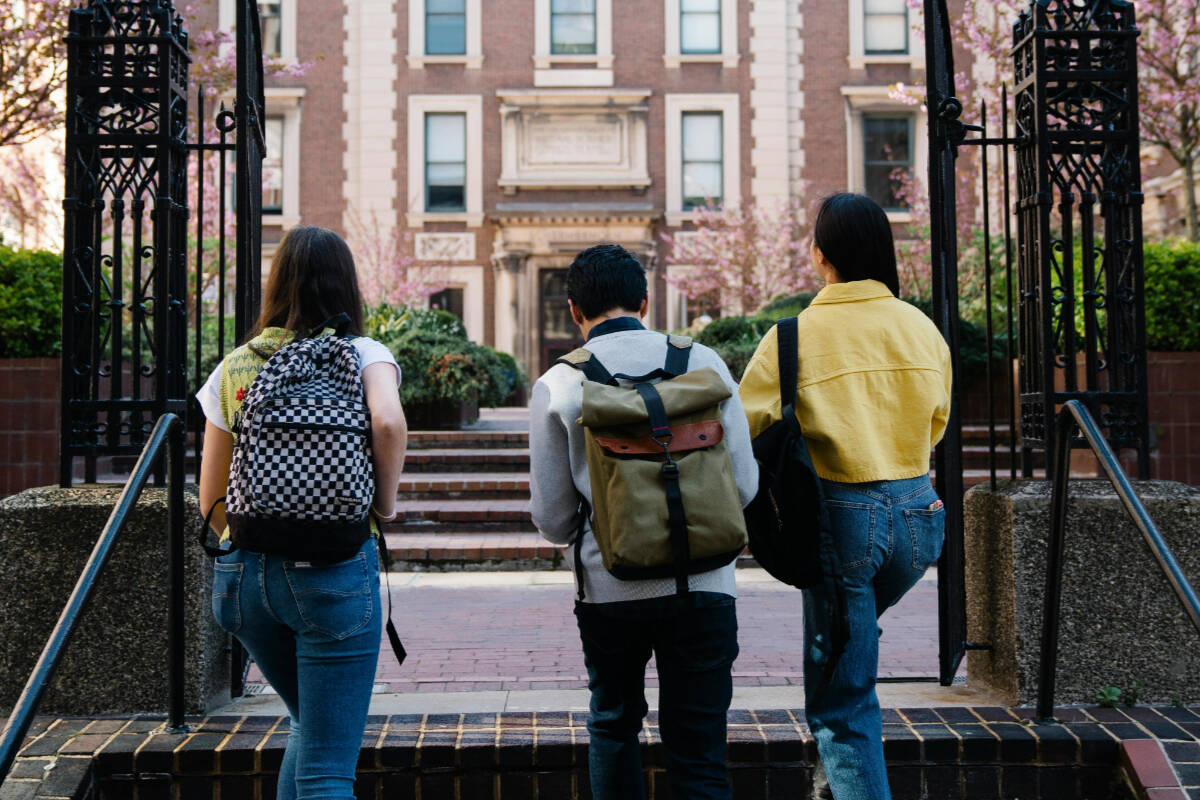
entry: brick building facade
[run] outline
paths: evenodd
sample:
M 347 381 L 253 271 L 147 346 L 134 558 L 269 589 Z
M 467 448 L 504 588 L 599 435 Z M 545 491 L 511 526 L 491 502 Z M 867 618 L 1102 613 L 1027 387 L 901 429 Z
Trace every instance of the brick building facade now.
M 663 329 L 686 325 L 686 303 L 666 281 L 664 234 L 688 229 L 689 205 L 711 195 L 726 203 L 749 199 L 763 203 L 851 188 L 888 198 L 888 174 L 898 165 L 924 173 L 924 121 L 921 109 L 888 99 L 888 84 L 921 80 L 924 56 L 905 0 L 486 0 L 343 0 L 260 0 L 266 50 L 312 64 L 303 77 L 267 81 L 267 136 L 271 182 L 264 195 L 266 253 L 288 227 L 303 222 L 347 231 L 396 227 L 410 234 L 417 258 L 447 266 L 450 288 L 434 300 L 461 315 L 472 338 L 514 353 L 533 375 L 576 341 L 564 307 L 563 272 L 576 251 L 598 241 L 618 241 L 640 255 L 651 272 L 652 324 Z M 211 0 L 196 23 L 230 26 L 234 0 Z M 908 214 L 893 201 L 892 217 L 901 227 Z

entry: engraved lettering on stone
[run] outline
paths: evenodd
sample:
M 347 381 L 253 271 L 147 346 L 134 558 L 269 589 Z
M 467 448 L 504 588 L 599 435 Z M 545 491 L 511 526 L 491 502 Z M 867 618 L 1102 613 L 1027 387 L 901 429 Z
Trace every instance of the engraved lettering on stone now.
M 618 166 L 625 160 L 622 144 L 624 126 L 622 118 L 615 114 L 570 116 L 532 115 L 525 119 L 526 130 L 524 160 L 528 167 L 545 167 L 569 165 L 586 166 Z
M 475 259 L 475 235 L 471 233 L 419 233 L 415 235 L 414 248 L 416 259 L 422 261 L 471 261 Z

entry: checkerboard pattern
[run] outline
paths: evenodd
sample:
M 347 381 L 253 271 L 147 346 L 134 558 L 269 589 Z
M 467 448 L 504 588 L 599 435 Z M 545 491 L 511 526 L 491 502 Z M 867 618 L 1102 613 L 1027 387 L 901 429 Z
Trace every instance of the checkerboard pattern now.
M 366 406 L 357 351 L 346 337 L 328 336 L 315 339 L 303 339 L 281 348 L 268 360 L 250 388 L 242 409 L 239 433 L 235 443 L 227 501 L 228 514 L 245 519 L 280 519 L 327 524 L 358 523 L 366 517 L 374 493 L 369 434 L 369 413 Z

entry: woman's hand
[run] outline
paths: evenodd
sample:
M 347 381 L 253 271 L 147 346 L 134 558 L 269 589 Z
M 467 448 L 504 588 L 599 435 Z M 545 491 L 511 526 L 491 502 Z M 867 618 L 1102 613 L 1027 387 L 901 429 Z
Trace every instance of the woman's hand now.
M 375 474 L 375 494 L 372 510 L 378 520 L 385 522 L 395 518 L 397 490 L 406 450 L 408 430 L 403 410 L 399 399 L 397 373 L 394 365 L 386 362 L 377 362 L 366 367 L 362 375 L 367 402 L 371 415 L 372 449 Z

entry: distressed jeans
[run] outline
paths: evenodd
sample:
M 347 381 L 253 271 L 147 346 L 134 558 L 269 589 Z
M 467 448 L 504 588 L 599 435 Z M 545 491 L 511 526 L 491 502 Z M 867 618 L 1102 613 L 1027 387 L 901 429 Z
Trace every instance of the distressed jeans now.
M 883 752 L 881 712 L 875 689 L 878 666 L 879 617 L 915 585 L 940 555 L 944 536 L 945 513 L 927 475 L 912 479 L 853 484 L 823 482 L 835 542 L 845 575 L 851 637 L 826 689 L 818 696 L 806 695 L 806 712 L 834 800 L 891 800 Z M 823 586 L 804 591 L 805 688 L 819 686 L 828 661 L 829 647 L 830 601 Z
M 372 536 L 352 559 L 330 565 L 291 561 L 279 556 L 236 550 L 216 559 L 211 607 L 219 625 L 240 640 L 286 705 L 292 721 L 278 783 L 277 800 L 302 800 L 306 798 L 353 798 L 355 772 L 371 696 L 381 638 L 381 609 L 377 543 Z

